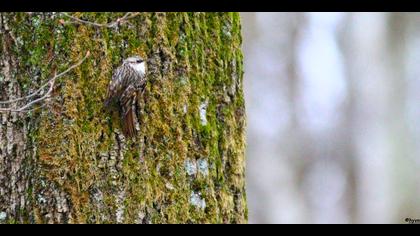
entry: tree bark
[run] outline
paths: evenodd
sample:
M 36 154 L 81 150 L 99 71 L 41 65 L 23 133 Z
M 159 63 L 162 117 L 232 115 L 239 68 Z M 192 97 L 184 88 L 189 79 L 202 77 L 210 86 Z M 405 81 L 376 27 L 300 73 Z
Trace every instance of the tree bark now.
M 90 56 L 78 67 L 56 80 L 50 98 L 34 105 L 35 110 L 28 112 L 0 112 L 0 223 L 246 223 L 247 215 L 244 177 L 245 115 L 242 86 L 243 68 L 239 13 L 142 13 L 125 21 L 118 22 L 125 13 L 70 13 L 74 17 L 104 25 L 100 26 L 76 21 L 61 13 L 0 13 L 0 101 L 12 100 L 32 93 L 52 77 L 79 61 L 90 51 Z M 131 141 L 122 135 L 118 114 L 104 110 L 103 103 L 113 70 L 127 57 L 136 54 L 148 57 L 148 82 L 143 96 L 139 98 L 137 112 L 139 133 Z M 18 108 L 24 101 L 7 104 L 0 104 L 0 108 Z M 114 21 L 119 23 L 109 27 L 104 24 Z

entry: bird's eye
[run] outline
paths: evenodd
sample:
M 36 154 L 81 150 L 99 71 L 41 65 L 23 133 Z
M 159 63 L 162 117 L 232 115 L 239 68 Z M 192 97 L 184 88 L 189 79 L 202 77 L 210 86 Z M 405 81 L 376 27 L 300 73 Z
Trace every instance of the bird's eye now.
M 142 63 L 143 62 L 140 58 L 139 60 L 138 58 L 137 63 Z

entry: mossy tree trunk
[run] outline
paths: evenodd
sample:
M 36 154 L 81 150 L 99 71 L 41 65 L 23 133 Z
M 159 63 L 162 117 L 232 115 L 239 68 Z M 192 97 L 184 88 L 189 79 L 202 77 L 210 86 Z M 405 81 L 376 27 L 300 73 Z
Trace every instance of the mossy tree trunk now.
M 245 117 L 242 84 L 243 69 L 239 13 L 142 13 L 115 27 L 98 27 L 90 24 L 76 23 L 61 13 L 1 13 L 0 30 L 0 101 L 15 99 L 31 93 L 57 73 L 65 70 L 78 61 L 89 51 L 90 55 L 81 65 L 57 80 L 51 98 L 34 106 L 35 110 L 28 112 L 0 112 L 0 223 L 244 223 L 247 219 L 244 177 L 244 135 Z M 138 53 L 150 59 L 148 76 L 149 80 L 143 97 L 139 98 L 138 121 L 140 130 L 135 138 L 128 140 L 122 135 L 118 116 L 111 112 L 105 112 L 102 106 L 112 72 L 124 58 Z M 93 22 L 105 23 L 114 21 L 125 13 L 70 13 L 75 17 Z M 21 106 L 20 102 L 8 104 L 14 108 Z

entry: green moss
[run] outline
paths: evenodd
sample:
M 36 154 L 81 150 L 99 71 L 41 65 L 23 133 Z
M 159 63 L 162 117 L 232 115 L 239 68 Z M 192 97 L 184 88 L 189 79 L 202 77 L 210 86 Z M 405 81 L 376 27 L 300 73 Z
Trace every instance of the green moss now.
M 31 132 L 32 140 L 39 147 L 36 165 L 40 167 L 39 176 L 57 184 L 68 196 L 71 206 L 71 218 L 73 222 L 117 222 L 114 213 L 119 207 L 123 208 L 124 222 L 181 223 L 202 223 L 247 222 L 244 183 L 244 103 L 242 91 L 242 62 L 239 13 L 143 13 L 116 29 L 73 24 L 60 25 L 59 20 L 64 17 L 39 14 L 31 17 L 20 12 L 15 19 L 16 33 L 24 43 L 19 46 L 22 76 L 21 81 L 27 87 L 39 85 L 54 73 L 52 69 L 63 71 L 90 51 L 91 55 L 85 63 L 61 79 L 55 93 L 55 103 L 38 115 L 38 124 Z M 144 98 L 139 99 L 143 113 L 139 113 L 140 133 L 135 141 L 127 140 L 120 160 L 114 148 L 120 145 L 115 132 L 121 129 L 116 113 L 104 112 L 102 105 L 113 69 L 126 57 L 133 54 L 141 54 L 154 60 L 149 67 L 150 75 Z M 195 160 L 205 157 L 210 167 L 207 175 L 188 176 L 185 171 L 184 163 L 187 158 Z M 97 22 L 106 23 L 121 17 L 125 13 L 73 13 L 77 17 Z M 206 203 L 206 209 L 199 209 L 189 203 L 192 191 L 199 193 Z M 93 204 L 91 194 L 94 188 L 102 193 L 103 209 Z M 199 108 L 203 102 L 207 102 L 206 113 L 207 124 L 202 125 Z M 120 191 L 125 192 L 122 206 L 117 206 L 117 196 Z M 101 160 L 101 153 L 116 155 L 115 160 Z M 34 69 L 39 70 L 40 76 L 34 79 Z M 229 89 L 236 86 L 237 90 L 232 94 Z M 35 196 L 39 189 L 32 189 Z M 34 212 L 39 211 L 35 202 Z M 55 60 L 48 62 L 52 54 Z

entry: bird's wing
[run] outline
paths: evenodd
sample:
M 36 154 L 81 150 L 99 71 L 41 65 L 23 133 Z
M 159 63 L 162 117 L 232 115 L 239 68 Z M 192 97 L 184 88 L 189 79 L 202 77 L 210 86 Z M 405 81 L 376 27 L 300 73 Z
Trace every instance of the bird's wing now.
M 131 69 L 127 66 L 123 64 L 115 70 L 115 71 L 112 75 L 111 81 L 109 82 L 107 94 L 105 102 L 105 106 L 107 106 L 107 107 L 119 99 L 124 91 L 127 85 L 127 69 Z
M 113 74 L 110 82 L 109 82 L 107 99 L 112 99 L 116 97 L 121 93 L 122 83 L 123 71 L 121 67 L 118 67 Z
M 140 79 L 138 74 L 131 66 L 123 64 L 122 66 L 118 67 L 113 75 L 108 88 L 107 94 L 107 98 L 105 104 L 107 107 L 115 101 L 119 101 L 123 100 L 124 93 L 131 84 L 134 90 L 136 90 L 145 85 L 145 79 L 143 74 Z
M 135 128 L 134 113 L 133 106 L 136 99 L 136 90 L 133 85 L 129 85 L 124 91 L 121 96 L 120 101 L 121 116 L 122 122 L 123 131 L 126 137 L 133 137 L 134 134 L 135 136 Z

